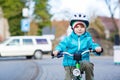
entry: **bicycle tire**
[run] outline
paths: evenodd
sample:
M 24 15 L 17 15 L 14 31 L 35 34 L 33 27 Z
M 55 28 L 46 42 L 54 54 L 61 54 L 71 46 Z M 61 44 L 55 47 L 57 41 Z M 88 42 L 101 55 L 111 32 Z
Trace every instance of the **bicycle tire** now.
M 71 80 L 83 80 L 83 78 L 79 76 L 75 77 Z

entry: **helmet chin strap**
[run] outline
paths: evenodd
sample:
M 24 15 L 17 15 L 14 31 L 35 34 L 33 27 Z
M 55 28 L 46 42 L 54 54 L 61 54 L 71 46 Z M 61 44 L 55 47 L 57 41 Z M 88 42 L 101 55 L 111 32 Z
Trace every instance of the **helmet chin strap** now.
M 74 28 L 71 28 L 75 34 L 76 34 L 74 30 Z

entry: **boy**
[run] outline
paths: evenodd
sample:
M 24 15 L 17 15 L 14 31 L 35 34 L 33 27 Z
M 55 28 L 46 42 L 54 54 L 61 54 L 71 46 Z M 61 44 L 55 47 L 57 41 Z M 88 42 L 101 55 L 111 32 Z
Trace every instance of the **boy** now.
M 92 40 L 92 38 L 89 32 L 87 32 L 87 30 L 85 29 L 87 29 L 89 25 L 89 21 L 86 15 L 85 14 L 81 14 L 77 13 L 79 14 L 74 14 L 70 21 L 70 25 L 72 29 L 73 30 L 71 34 L 65 38 L 59 43 L 55 49 L 55 51 L 53 51 L 54 56 L 58 56 L 57 55 L 59 51 L 64 51 L 68 52 L 72 54 L 76 53 L 80 54 L 82 52 L 91 48 L 94 50 L 96 50 L 96 52 L 102 52 L 102 48 L 96 43 L 95 44 Z M 89 54 L 84 54 L 82 57 L 81 66 L 81 70 L 84 71 L 85 71 L 86 76 L 86 80 L 93 80 L 94 75 L 93 70 L 94 65 L 89 60 Z M 72 73 L 72 69 L 73 71 L 75 64 L 75 62 L 72 57 L 71 59 L 70 56 L 66 56 L 68 55 L 64 56 L 63 63 L 63 65 L 65 69 L 66 73 L 65 80 L 72 80 L 73 75 Z

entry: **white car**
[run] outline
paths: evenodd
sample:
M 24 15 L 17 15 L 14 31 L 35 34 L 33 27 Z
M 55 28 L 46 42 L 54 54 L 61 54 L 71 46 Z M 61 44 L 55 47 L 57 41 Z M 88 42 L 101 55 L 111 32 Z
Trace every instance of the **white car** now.
M 52 44 L 51 40 L 43 36 L 13 36 L 11 37 L 10 37 L 0 44 L 0 56 L 5 56 L 3 57 L 8 56 L 25 56 L 29 59 L 33 57 L 36 59 L 42 59 L 42 57 L 43 53 L 47 53 L 52 51 Z

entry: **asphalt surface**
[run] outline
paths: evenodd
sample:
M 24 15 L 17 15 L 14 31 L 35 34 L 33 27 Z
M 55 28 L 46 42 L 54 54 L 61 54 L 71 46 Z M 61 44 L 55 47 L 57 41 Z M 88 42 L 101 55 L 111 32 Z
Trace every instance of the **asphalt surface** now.
M 39 70 L 38 64 L 37 66 L 36 63 L 32 60 L 27 60 L 23 58 L 12 58 L 9 57 L 5 58 L 0 58 L 0 80 L 36 80 L 36 76 L 37 78 L 40 71 Z
M 119 64 L 115 65 L 117 64 L 114 64 L 113 59 L 113 57 L 110 57 L 107 56 L 103 57 L 91 57 L 91 62 L 95 63 L 94 64 L 94 70 L 95 80 L 120 80 L 120 66 Z M 60 59 L 52 59 L 49 57 L 45 57 L 44 59 L 39 61 L 38 63 L 37 61 L 38 64 L 41 68 L 41 74 L 39 76 L 39 80 L 64 80 L 65 72 L 63 67 L 62 66 L 62 62 L 61 64 L 62 58 Z
M 1 60 L 0 65 L 0 80 L 64 80 L 65 74 L 64 67 L 63 69 L 62 62 L 62 58 L 56 59 L 58 58 L 51 59 L 51 56 L 47 55 L 44 55 L 42 60 L 34 60 L 18 59 L 18 58 L 16 59 L 12 58 L 12 60 L 7 58 L 8 59 L 2 60 L 4 59 L 0 59 Z M 101 56 L 97 57 L 93 56 L 92 58 L 91 56 L 91 62 L 95 63 L 94 64 L 94 70 L 95 80 L 120 80 L 120 64 L 116 64 L 112 61 L 114 61 L 112 56 Z

